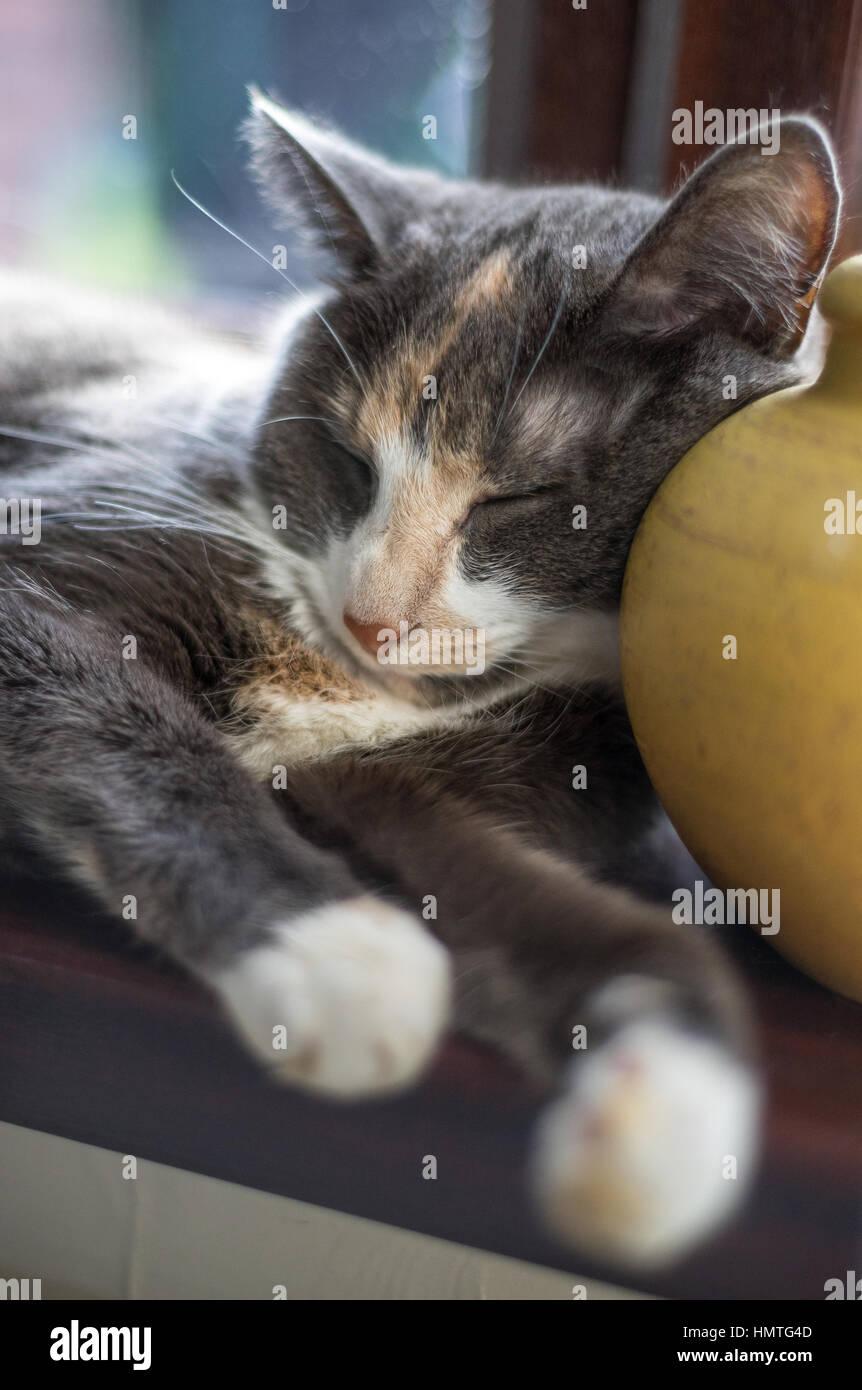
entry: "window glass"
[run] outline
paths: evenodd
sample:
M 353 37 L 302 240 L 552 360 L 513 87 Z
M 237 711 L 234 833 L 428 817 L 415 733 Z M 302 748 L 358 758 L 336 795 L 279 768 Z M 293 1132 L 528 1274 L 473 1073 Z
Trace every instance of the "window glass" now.
M 67 277 L 170 294 L 229 298 L 269 289 L 274 273 L 195 210 L 171 183 L 171 170 L 194 197 L 269 256 L 278 230 L 246 174 L 244 153 L 237 133 L 246 109 L 245 84 L 252 82 L 305 112 L 335 123 L 347 134 L 403 162 L 457 174 L 476 168 L 482 97 L 489 59 L 490 0 L 40 0 L 40 4 L 0 8 L 0 259 L 37 266 Z M 308 278 L 301 258 L 289 247 L 288 271 L 295 278 Z

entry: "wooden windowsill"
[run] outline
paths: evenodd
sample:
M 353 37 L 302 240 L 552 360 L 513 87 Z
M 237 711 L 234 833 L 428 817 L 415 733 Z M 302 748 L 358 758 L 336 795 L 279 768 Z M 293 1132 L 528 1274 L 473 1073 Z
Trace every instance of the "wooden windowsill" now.
M 497 1057 L 458 1040 L 449 1041 L 424 1085 L 396 1099 L 353 1106 L 325 1103 L 271 1084 L 246 1057 L 205 992 L 90 909 L 84 900 L 61 886 L 4 884 L 0 917 L 0 1119 L 477 1247 L 678 1298 L 823 1299 L 825 1281 L 862 1266 L 862 1008 L 823 990 L 788 967 L 760 940 L 745 931 L 733 940 L 760 1009 L 771 1089 L 767 1149 L 761 1177 L 736 1224 L 680 1267 L 634 1281 L 619 1269 L 602 1268 L 550 1240 L 535 1220 L 525 1195 L 525 1156 L 540 1098 Z M 438 1180 L 420 1179 L 425 1154 L 437 1155 Z

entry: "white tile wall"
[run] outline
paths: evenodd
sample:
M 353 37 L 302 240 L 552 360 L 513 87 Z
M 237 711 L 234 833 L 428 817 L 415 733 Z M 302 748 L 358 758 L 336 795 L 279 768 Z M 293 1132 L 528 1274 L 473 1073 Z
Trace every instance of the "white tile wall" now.
M 0 1278 L 42 1278 L 42 1298 L 177 1299 L 272 1299 L 274 1286 L 284 1285 L 288 1299 L 335 1300 L 571 1300 L 575 1284 L 586 1285 L 588 1298 L 631 1298 L 639 1295 L 570 1275 L 155 1163 L 138 1161 L 136 1180 L 122 1178 L 123 1155 L 0 1122 Z

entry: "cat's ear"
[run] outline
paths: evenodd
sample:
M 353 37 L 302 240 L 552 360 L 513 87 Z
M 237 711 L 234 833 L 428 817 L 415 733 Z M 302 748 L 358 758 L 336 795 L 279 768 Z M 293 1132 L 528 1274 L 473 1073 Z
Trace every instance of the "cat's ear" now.
M 606 317 L 614 331 L 662 339 L 710 328 L 722 328 L 772 356 L 788 356 L 799 345 L 836 237 L 842 196 L 828 136 L 813 119 L 793 116 L 758 131 L 756 142 L 731 144 L 720 149 L 692 174 L 658 221 L 635 248 L 621 270 L 607 302 Z
M 286 108 L 252 87 L 250 91 L 251 111 L 243 131 L 252 151 L 252 168 L 268 200 L 282 219 L 309 232 L 320 248 L 334 254 L 342 269 L 355 275 L 369 269 L 404 237 L 406 231 L 422 217 L 422 191 L 430 192 L 439 182 L 433 175 L 411 170 L 409 174 L 314 121 Z

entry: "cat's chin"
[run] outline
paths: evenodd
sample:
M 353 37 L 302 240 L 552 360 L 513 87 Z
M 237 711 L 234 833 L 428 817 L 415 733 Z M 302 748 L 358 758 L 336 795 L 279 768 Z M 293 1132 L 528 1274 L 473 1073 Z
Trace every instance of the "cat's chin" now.
M 327 626 L 321 624 L 322 632 L 315 642 L 331 657 L 335 659 L 355 678 L 360 680 L 377 692 L 410 706 L 426 708 L 431 704 L 446 703 L 438 698 L 432 698 L 432 692 L 427 688 L 432 682 L 425 676 L 412 672 L 406 673 L 398 668 L 363 660 L 351 651 L 346 642 Z
M 445 675 L 435 668 L 415 668 L 408 673 L 382 666 L 377 670 L 357 663 L 355 672 L 377 691 L 392 699 L 411 707 L 424 709 L 461 708 L 468 706 L 484 707 L 498 699 L 528 688 L 531 683 L 501 669 L 490 667 L 481 675 L 447 671 Z
M 336 662 L 352 677 L 363 682 L 376 692 L 411 707 L 424 709 L 475 704 L 480 707 L 501 696 L 528 687 L 530 680 L 512 675 L 505 667 L 489 664 L 482 673 L 439 667 L 380 663 L 355 653 L 347 643 L 306 599 L 304 610 L 303 636 L 311 645 Z

